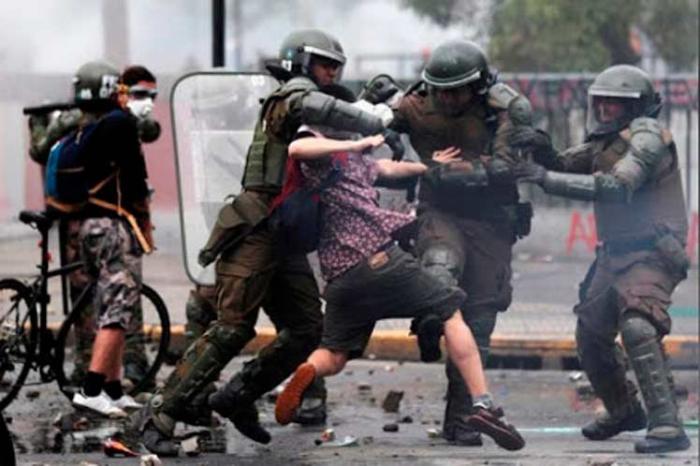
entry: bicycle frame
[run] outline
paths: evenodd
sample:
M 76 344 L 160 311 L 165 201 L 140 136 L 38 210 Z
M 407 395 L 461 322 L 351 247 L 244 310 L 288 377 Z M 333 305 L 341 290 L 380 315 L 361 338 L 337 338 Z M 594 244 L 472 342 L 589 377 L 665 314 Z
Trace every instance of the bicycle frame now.
M 40 374 L 42 381 L 46 382 L 54 380 L 54 375 L 43 368 L 53 368 L 53 338 L 47 338 L 48 326 L 48 304 L 50 300 L 50 295 L 48 291 L 49 278 L 60 277 L 65 280 L 70 273 L 83 267 L 84 263 L 79 261 L 53 269 L 49 269 L 49 246 L 48 242 L 49 230 L 37 228 L 41 235 L 41 263 L 37 266 L 40 274 L 28 285 L 32 292 L 30 304 L 38 310 L 38 345 L 36 354 L 38 357 L 34 359 L 33 366 Z M 94 287 L 94 283 L 92 282 L 85 287 L 74 303 L 64 295 L 62 302 L 64 307 L 63 313 L 66 318 L 73 312 L 78 309 Z M 65 294 L 70 287 L 62 286 Z

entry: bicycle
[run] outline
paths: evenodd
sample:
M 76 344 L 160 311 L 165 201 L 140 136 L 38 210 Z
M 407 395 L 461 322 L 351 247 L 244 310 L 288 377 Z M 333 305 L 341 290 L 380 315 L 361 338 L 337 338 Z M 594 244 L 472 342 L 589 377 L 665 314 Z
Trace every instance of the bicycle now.
M 49 231 L 55 219 L 45 212 L 24 210 L 19 213 L 19 220 L 40 232 L 41 259 L 38 276 L 28 283 L 14 278 L 0 279 L 0 410 L 6 408 L 18 394 L 31 369 L 38 373 L 40 381 L 30 384 L 57 382 L 62 393 L 71 399 L 77 388 L 71 385 L 66 375 L 66 345 L 72 337 L 71 330 L 83 311 L 82 305 L 91 294 L 95 284 L 88 285 L 73 303 L 70 310 L 64 308 L 65 317 L 55 338 L 49 328 L 47 318 L 47 310 L 50 299 L 47 280 L 54 277 L 64 277 L 83 266 L 83 262 L 75 262 L 49 271 Z M 143 283 L 141 290 L 141 305 L 144 317 L 141 328 L 129 329 L 135 335 L 140 329 L 142 337 L 138 342 L 143 344 L 148 356 L 152 356 L 144 378 L 130 389 L 129 393 L 137 393 L 154 380 L 166 354 L 170 338 L 170 322 L 166 305 L 157 292 Z M 155 325 L 146 321 L 154 321 Z

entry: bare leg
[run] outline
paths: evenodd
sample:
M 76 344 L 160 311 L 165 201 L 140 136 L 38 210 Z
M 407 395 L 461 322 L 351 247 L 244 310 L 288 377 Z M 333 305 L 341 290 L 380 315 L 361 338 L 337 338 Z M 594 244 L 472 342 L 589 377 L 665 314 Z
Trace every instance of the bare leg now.
M 473 335 L 471 331 L 462 318 L 461 312 L 457 311 L 444 324 L 444 333 L 446 346 L 449 357 L 461 374 L 473 398 L 487 393 L 488 389 L 486 380 L 480 357 L 479 351 Z
M 448 354 L 451 360 L 462 376 L 469 391 L 475 401 L 473 414 L 465 418 L 468 426 L 491 437 L 500 447 L 513 451 L 518 450 L 524 447 L 525 441 L 515 428 L 504 420 L 502 410 L 494 408 L 489 394 L 484 371 L 482 367 L 480 355 L 473 334 L 464 322 L 461 314 L 458 310 L 444 325 L 444 332 Z M 484 398 L 483 403 L 477 399 Z
M 126 347 L 126 335 L 124 332 L 124 339 L 118 349 L 119 356 L 115 356 L 117 362 L 112 373 L 108 374 L 106 379 L 108 382 L 111 381 L 121 380 L 122 376 L 122 371 L 124 358 Z
M 98 332 L 95 338 L 90 365 L 90 371 L 105 375 L 107 380 L 118 380 L 120 375 L 125 337 L 125 333 L 123 329 L 117 328 L 102 328 Z
M 347 354 L 342 352 L 333 351 L 323 348 L 319 348 L 312 353 L 307 360 L 307 362 L 313 365 L 316 373 L 316 377 L 323 377 L 339 373 L 346 365 L 348 358 Z

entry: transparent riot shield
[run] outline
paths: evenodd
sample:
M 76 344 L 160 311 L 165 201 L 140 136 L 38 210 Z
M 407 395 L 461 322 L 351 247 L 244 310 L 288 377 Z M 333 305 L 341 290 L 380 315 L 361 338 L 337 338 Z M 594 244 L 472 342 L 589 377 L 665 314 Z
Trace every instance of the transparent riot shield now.
M 173 87 L 171 95 L 171 112 L 175 146 L 181 229 L 184 263 L 187 274 L 192 281 L 199 284 L 214 284 L 213 264 L 203 269 L 197 262 L 198 251 L 204 246 L 219 211 L 228 197 L 238 195 L 247 153 L 262 100 L 278 86 L 278 82 L 269 75 L 257 73 L 202 72 L 187 75 L 179 79 Z

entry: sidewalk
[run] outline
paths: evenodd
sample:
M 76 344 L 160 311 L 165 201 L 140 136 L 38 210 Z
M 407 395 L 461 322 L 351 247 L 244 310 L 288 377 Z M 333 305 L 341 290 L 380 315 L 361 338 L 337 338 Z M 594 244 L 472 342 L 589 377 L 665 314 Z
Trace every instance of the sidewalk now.
M 508 311 L 500 315 L 492 341 L 493 355 L 492 364 L 508 364 L 508 358 L 532 358 L 536 367 L 565 368 L 575 356 L 574 328 L 575 317 L 571 309 L 577 298 L 578 284 L 585 274 L 590 261 L 580 258 L 543 256 L 530 253 L 517 248 L 513 268 L 514 302 Z M 158 251 L 144 260 L 144 280 L 159 292 L 169 307 L 175 342 L 182 340 L 185 320 L 185 304 L 191 285 L 182 265 L 178 231 L 162 219 L 157 233 Z M 675 291 L 671 314 L 674 319 L 673 331 L 665 341 L 675 367 L 698 367 L 699 354 L 698 335 L 698 268 L 690 269 L 688 278 Z M 35 273 L 34 264 L 38 259 L 37 234 L 21 224 L 14 223 L 0 227 L 0 277 L 15 276 L 28 277 Z M 418 353 L 414 337 L 408 335 L 409 321 L 405 319 L 379 321 L 365 356 L 383 359 L 418 360 Z M 262 347 L 274 337 L 274 328 L 265 314 L 261 313 L 257 328 L 258 337 L 248 346 L 247 351 L 254 351 Z M 61 320 L 59 282 L 50 284 L 53 296 L 49 319 L 56 322 Z M 55 238 L 51 238 L 53 256 L 58 257 Z

